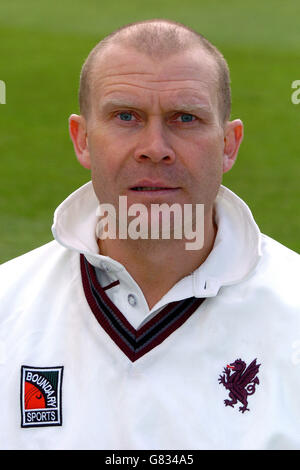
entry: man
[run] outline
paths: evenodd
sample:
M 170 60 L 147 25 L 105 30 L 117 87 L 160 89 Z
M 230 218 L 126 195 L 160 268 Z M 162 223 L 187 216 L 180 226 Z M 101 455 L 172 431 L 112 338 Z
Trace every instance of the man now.
M 260 233 L 248 207 L 239 197 L 221 185 L 223 173 L 230 170 L 235 161 L 243 135 L 243 124 L 239 119 L 230 121 L 230 90 L 227 64 L 220 52 L 199 34 L 180 24 L 164 20 L 152 20 L 128 25 L 105 38 L 90 54 L 82 70 L 80 85 L 80 115 L 72 114 L 69 121 L 70 134 L 79 163 L 91 171 L 91 182 L 71 194 L 56 210 L 53 227 L 54 241 L 3 265 L 1 269 L 1 448 L 33 449 L 295 449 L 300 447 L 300 369 L 293 347 L 300 334 L 298 282 L 299 276 L 299 255 Z M 174 236 L 181 220 L 171 216 L 169 237 L 163 237 L 163 211 L 155 218 L 150 209 L 157 204 L 163 207 L 192 208 L 181 237 Z M 140 237 L 127 236 L 135 214 L 143 230 Z M 203 231 L 203 243 L 187 250 L 192 234 L 196 237 Z M 158 237 L 147 237 L 156 219 L 159 223 Z M 115 208 L 115 218 L 105 219 L 103 208 Z

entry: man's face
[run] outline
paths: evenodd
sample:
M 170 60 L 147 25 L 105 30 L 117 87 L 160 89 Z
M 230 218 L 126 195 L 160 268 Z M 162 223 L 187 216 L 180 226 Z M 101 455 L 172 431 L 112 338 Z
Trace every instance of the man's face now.
M 192 50 L 172 56 L 162 61 L 153 59 L 132 49 L 125 49 L 120 46 L 114 45 L 105 50 L 94 66 L 91 90 L 91 108 L 89 117 L 84 123 L 87 144 L 84 154 L 84 166 L 90 168 L 94 189 L 100 202 L 113 204 L 117 209 L 119 196 L 127 196 L 128 207 L 134 203 L 141 203 L 147 206 L 152 203 L 205 204 L 205 214 L 211 214 L 214 201 L 222 179 L 224 154 L 224 127 L 220 119 L 217 90 L 217 75 L 216 64 L 208 54 L 200 49 Z

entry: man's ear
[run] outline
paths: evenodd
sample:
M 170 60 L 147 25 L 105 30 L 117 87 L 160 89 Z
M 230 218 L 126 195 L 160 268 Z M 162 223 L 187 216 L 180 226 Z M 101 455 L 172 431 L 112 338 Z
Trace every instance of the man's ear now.
M 224 148 L 223 167 L 223 171 L 224 173 L 230 170 L 234 164 L 236 160 L 239 148 L 243 138 L 243 124 L 241 120 L 237 119 L 236 120 L 228 122 L 225 126 Z
M 72 140 L 76 156 L 81 165 L 85 168 L 90 169 L 91 167 L 90 157 L 87 140 L 86 122 L 83 116 L 75 115 L 77 114 L 72 114 L 69 118 L 69 130 L 70 136 Z

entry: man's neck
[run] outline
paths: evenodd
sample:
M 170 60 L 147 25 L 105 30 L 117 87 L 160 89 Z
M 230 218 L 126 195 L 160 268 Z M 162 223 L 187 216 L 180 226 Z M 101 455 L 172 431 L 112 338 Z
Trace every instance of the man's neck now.
M 124 265 L 127 270 L 140 287 L 144 295 L 150 309 L 181 279 L 190 274 L 202 264 L 212 250 L 217 230 L 216 224 L 212 221 L 205 231 L 203 247 L 198 250 L 186 250 L 185 245 L 188 240 L 128 240 L 112 239 L 98 240 L 98 244 L 101 255 L 109 256 Z

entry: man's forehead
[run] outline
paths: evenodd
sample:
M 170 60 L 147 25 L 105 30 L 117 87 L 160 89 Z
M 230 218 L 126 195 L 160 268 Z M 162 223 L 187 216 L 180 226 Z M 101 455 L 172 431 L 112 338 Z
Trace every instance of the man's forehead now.
M 187 51 L 167 58 L 163 63 L 131 49 L 130 54 L 124 55 L 124 48 L 114 48 L 99 57 L 94 68 L 92 88 L 98 96 L 101 101 L 109 97 L 114 100 L 126 98 L 133 99 L 134 95 L 151 92 L 156 93 L 169 94 L 172 101 L 179 100 L 183 93 L 185 97 L 183 101 L 203 101 L 207 106 L 211 100 L 210 95 L 215 94 L 217 79 L 216 67 L 212 60 L 207 54 L 199 55 L 199 51 Z
M 171 54 L 163 60 L 159 57 L 151 57 L 132 48 L 126 48 L 121 45 L 112 45 L 105 49 L 99 52 L 95 59 L 91 78 L 97 85 L 110 80 L 127 79 L 134 78 L 152 82 L 162 81 L 171 82 L 191 80 L 195 81 L 199 80 L 216 81 L 218 77 L 217 67 L 214 59 L 205 51 L 201 48 L 192 48 L 175 54 Z

